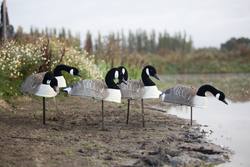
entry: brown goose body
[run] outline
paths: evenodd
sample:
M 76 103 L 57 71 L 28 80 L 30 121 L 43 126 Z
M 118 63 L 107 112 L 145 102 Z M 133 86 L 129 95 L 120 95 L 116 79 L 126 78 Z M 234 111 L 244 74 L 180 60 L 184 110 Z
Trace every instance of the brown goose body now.
M 177 86 L 168 89 L 162 92 L 161 97 L 160 97 L 162 101 L 166 102 L 179 104 L 184 105 L 193 106 L 193 102 L 194 98 L 196 95 L 197 89 L 193 87 L 189 86 L 181 85 L 175 85 Z
M 33 75 L 28 76 L 22 84 L 21 87 L 21 92 L 27 94 L 35 94 L 38 90 L 39 87 L 42 83 L 44 77 L 46 73 L 47 72 L 40 72 L 42 73 L 31 74 Z
M 73 96 L 90 97 L 97 99 L 103 99 L 108 96 L 107 87 L 105 81 L 101 80 L 82 80 L 74 84 L 70 87 L 70 91 L 68 91 L 68 95 L 69 94 Z
M 140 80 L 129 80 L 128 79 L 127 84 L 122 83 L 121 85 L 120 83 L 120 87 L 122 98 L 127 99 L 141 99 L 143 95 L 143 91 L 144 85 L 142 81 Z

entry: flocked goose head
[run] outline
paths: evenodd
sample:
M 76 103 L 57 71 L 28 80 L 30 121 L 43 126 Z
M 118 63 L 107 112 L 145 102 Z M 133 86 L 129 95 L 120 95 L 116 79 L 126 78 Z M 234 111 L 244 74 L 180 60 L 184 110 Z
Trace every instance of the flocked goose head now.
M 74 67 L 71 67 L 70 72 L 69 73 L 74 76 L 82 76 L 78 73 L 80 73 L 78 69 Z
M 198 96 L 206 96 L 205 94 L 207 91 L 212 93 L 216 98 L 226 104 L 228 104 L 225 99 L 225 95 L 224 92 L 221 91 L 210 85 L 206 84 L 204 85 L 202 85 L 198 90 L 196 94 Z
M 225 95 L 222 91 L 218 91 L 218 92 L 215 97 L 219 100 L 223 102 L 228 105 L 228 103 L 225 99 Z
M 158 80 L 160 80 L 158 76 L 157 77 L 157 72 L 155 68 L 153 66 L 149 65 L 148 65 L 143 68 L 141 76 L 144 86 L 153 86 L 156 84 L 149 78 L 152 77 L 153 77 L 157 79 Z
M 118 68 L 119 72 L 119 83 L 118 84 L 124 83 L 127 84 L 128 77 L 128 73 L 127 69 L 123 66 L 119 66 Z
M 62 64 L 58 65 L 57 65 L 54 70 L 54 72 L 53 70 L 54 76 L 62 76 L 62 71 L 65 71 L 72 75 L 76 76 L 80 76 L 79 74 L 79 70 L 77 68 L 70 66 Z
M 59 93 L 58 81 L 57 80 L 54 76 L 53 73 L 49 72 L 47 72 L 44 76 L 42 83 L 42 84 L 46 84 L 52 86 L 50 87 L 54 89 L 53 90 L 57 93 Z
M 121 81 L 122 83 L 122 79 L 123 78 L 119 77 L 119 69 L 117 68 L 114 68 L 110 69 L 107 73 L 105 77 L 105 81 L 108 88 L 113 89 L 119 89 L 118 85 Z

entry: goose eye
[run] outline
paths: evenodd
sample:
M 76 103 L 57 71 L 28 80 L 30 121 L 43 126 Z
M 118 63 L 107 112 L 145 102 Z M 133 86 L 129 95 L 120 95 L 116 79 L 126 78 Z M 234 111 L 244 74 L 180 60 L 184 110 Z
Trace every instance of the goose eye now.
M 47 80 L 47 82 L 45 83 L 50 84 L 51 80 Z

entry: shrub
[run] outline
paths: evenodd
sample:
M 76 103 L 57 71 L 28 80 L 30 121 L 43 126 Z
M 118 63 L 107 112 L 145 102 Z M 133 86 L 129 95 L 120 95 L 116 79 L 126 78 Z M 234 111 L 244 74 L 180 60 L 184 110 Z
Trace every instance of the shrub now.
M 94 78 L 102 78 L 102 74 L 100 70 L 94 62 L 94 55 L 88 55 L 86 52 L 82 51 L 78 48 L 74 48 L 73 46 L 69 46 L 65 47 L 64 43 L 55 38 L 48 40 L 44 38 L 38 38 L 35 42 L 31 43 L 18 43 L 14 41 L 10 41 L 3 44 L 0 49 L 0 96 L 8 96 L 19 95 L 20 93 L 19 91 L 20 85 L 25 78 L 30 74 L 53 69 L 56 65 L 61 63 L 65 64 L 79 68 L 81 73 L 83 77 Z M 40 68 L 44 66 L 45 64 L 47 68 Z

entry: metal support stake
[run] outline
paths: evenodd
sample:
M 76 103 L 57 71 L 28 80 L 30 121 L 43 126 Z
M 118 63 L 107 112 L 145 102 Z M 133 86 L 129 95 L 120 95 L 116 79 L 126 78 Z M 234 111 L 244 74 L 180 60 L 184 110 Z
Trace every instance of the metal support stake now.
M 104 130 L 104 101 L 102 99 L 102 130 Z
M 191 121 L 190 119 L 191 123 L 191 127 L 192 126 L 193 114 L 193 110 L 191 105 Z
M 144 118 L 144 108 L 143 99 L 141 99 L 141 103 L 142 117 L 142 126 L 145 127 Z
M 126 124 L 128 124 L 129 119 L 130 105 L 130 99 L 128 99 L 127 113 L 127 117 Z
M 56 112 L 58 113 L 59 112 L 57 102 L 56 97 L 53 97 L 56 108 Z
M 45 114 L 45 106 L 46 108 L 45 103 L 45 97 L 43 97 L 43 124 L 45 125 L 46 124 L 45 119 L 46 115 Z

